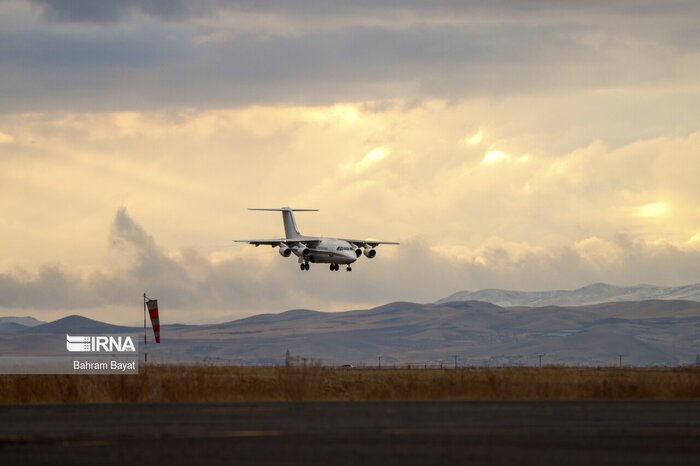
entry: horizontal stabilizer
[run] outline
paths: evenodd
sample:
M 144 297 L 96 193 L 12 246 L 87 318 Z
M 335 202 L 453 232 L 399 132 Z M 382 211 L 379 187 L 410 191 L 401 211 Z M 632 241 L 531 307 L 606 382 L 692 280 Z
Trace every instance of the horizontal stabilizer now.
M 311 209 L 293 208 L 285 207 L 283 208 L 248 208 L 248 210 L 255 211 L 308 211 L 318 211 L 318 209 Z

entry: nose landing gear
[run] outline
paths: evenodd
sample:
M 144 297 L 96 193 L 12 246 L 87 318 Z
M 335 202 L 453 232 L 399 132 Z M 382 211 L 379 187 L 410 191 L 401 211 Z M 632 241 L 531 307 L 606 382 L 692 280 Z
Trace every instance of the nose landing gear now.
M 347 272 L 351 272 L 352 270 L 351 266 L 348 265 L 346 269 Z
M 306 270 L 307 272 L 310 268 L 310 267 L 308 262 L 305 262 L 300 264 L 300 270 L 304 271 Z

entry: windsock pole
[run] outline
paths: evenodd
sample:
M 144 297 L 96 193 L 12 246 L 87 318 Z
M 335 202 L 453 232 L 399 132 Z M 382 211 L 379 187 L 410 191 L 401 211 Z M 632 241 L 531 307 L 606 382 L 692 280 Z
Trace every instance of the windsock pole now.
M 147 341 L 147 337 L 146 316 L 146 304 L 147 298 L 145 292 L 144 294 L 143 311 L 144 333 L 144 362 L 147 362 L 147 347 L 146 349 Z

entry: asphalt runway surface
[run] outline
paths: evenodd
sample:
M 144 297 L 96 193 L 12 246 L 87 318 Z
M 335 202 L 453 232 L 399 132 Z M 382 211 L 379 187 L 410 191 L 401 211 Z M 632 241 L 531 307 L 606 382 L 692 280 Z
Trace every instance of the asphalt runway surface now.
M 296 465 L 337 464 L 368 465 L 495 464 L 636 465 L 700 464 L 700 402 L 398 402 L 214 403 L 77 405 L 0 405 L 0 464 L 156 464 L 160 465 L 233 464 L 292 464 Z

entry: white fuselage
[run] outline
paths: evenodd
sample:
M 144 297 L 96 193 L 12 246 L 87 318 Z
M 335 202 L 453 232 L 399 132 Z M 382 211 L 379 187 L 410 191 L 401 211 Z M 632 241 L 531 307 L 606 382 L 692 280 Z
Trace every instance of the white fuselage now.
M 321 263 L 330 264 L 330 271 L 338 271 L 340 265 L 345 265 L 348 272 L 353 271 L 351 266 L 363 253 L 369 260 L 376 256 L 376 247 L 381 244 L 400 244 L 396 242 L 334 238 L 309 236 L 301 234 L 296 224 L 293 213 L 297 211 L 313 211 L 317 209 L 295 209 L 288 207 L 280 208 L 253 208 L 249 210 L 276 211 L 281 211 L 285 234 L 284 238 L 264 239 L 233 240 L 237 242 L 243 242 L 257 246 L 265 245 L 274 248 L 278 248 L 278 253 L 283 257 L 287 258 L 293 254 L 298 257 L 301 271 L 308 271 L 311 263 Z
M 294 254 L 302 258 L 314 263 L 352 264 L 357 260 L 358 256 L 357 252 L 359 249 L 347 241 L 333 238 L 316 238 L 308 242 L 314 245 L 307 244 L 310 253 L 304 258 L 299 250 L 293 250 Z

